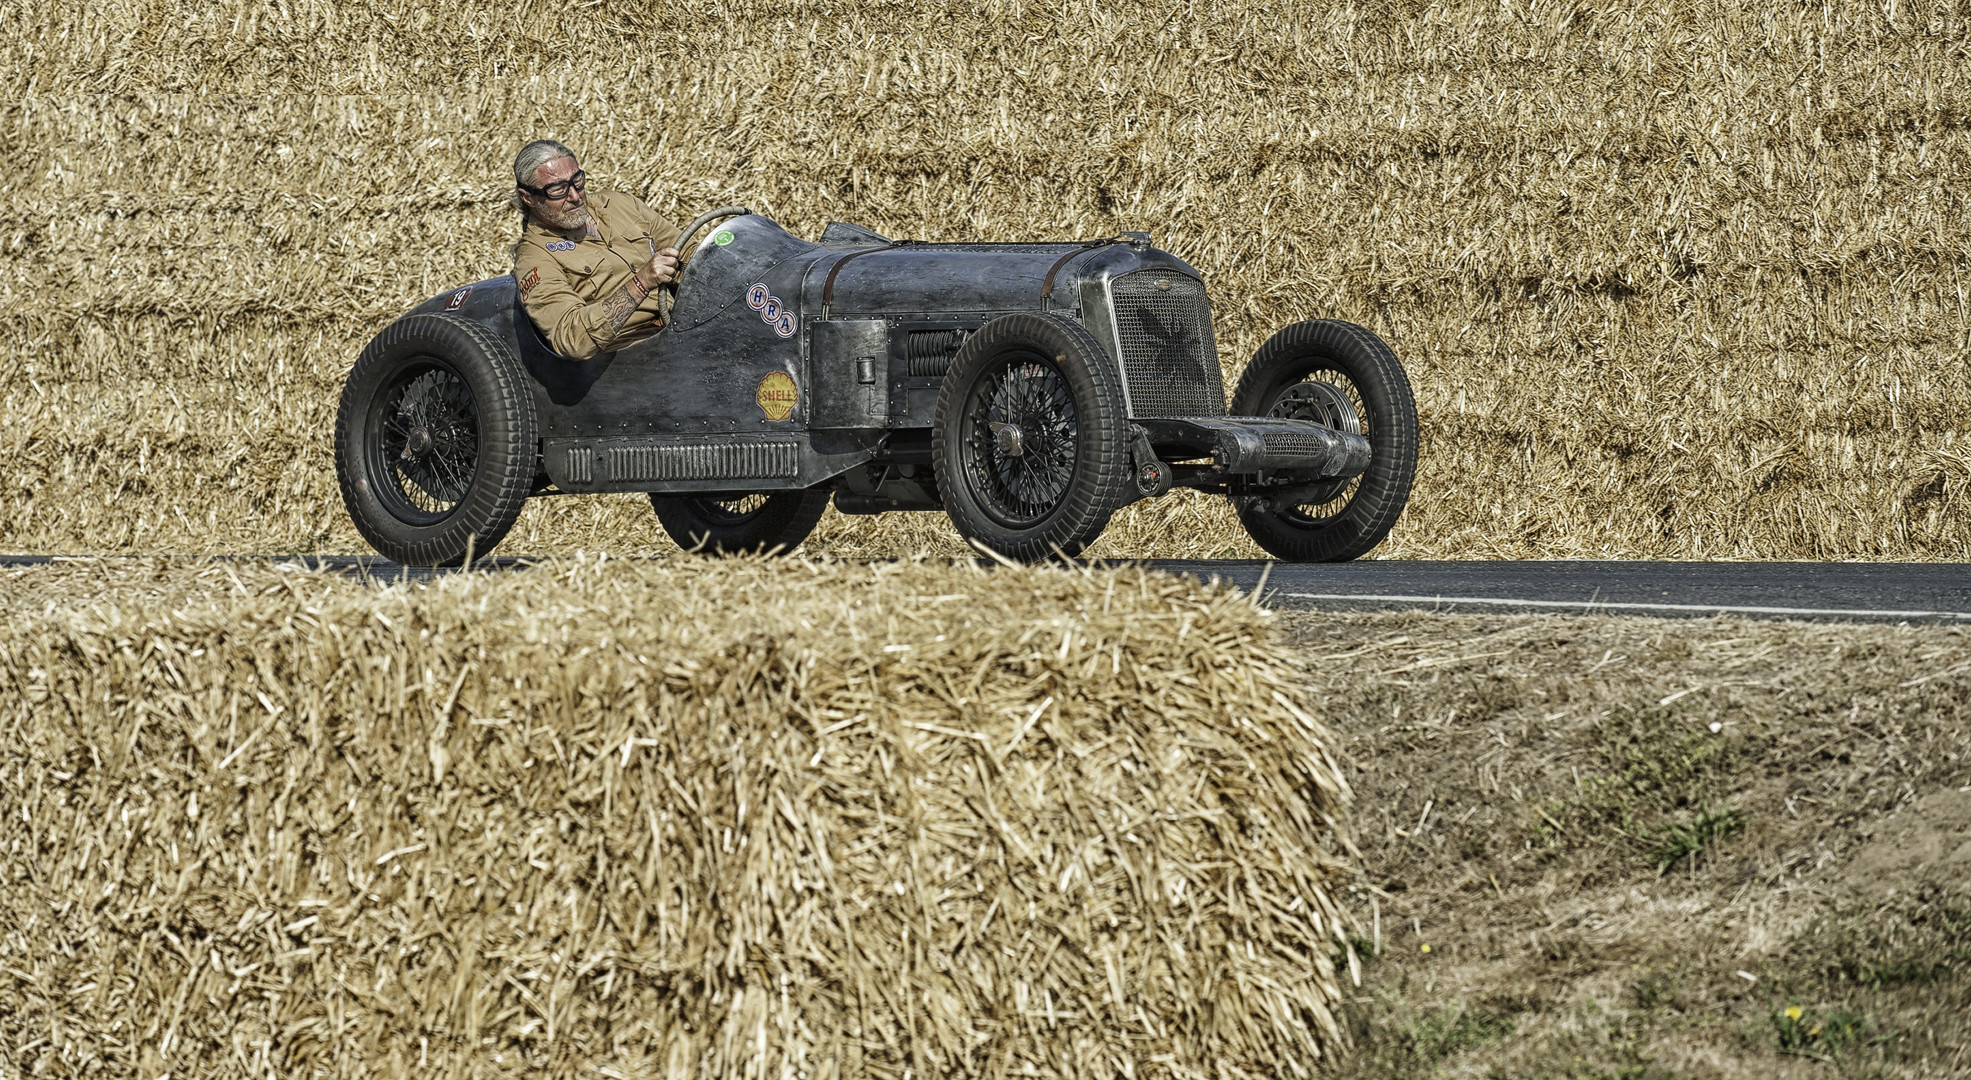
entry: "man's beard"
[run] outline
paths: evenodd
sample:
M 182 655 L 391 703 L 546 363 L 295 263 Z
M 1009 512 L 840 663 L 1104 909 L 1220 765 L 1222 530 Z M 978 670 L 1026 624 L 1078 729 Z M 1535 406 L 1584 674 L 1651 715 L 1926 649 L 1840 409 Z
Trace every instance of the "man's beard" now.
M 585 203 L 578 207 L 565 207 L 557 209 L 544 208 L 537 212 L 537 217 L 548 228 L 564 232 L 586 232 L 591 220 L 589 211 Z

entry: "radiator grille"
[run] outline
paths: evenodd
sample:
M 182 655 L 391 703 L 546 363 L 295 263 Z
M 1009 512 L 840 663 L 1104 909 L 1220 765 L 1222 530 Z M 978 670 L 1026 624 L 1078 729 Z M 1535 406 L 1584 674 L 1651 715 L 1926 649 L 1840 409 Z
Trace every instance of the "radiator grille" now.
M 1140 417 L 1223 416 L 1226 412 L 1223 381 L 1211 328 L 1209 303 L 1202 282 L 1185 275 L 1163 270 L 1143 270 L 1119 277 L 1110 284 L 1118 338 L 1133 414 Z
M 711 445 L 655 446 L 650 445 L 609 447 L 606 454 L 609 479 L 613 482 L 792 478 L 799 474 L 799 448 L 797 442 L 788 442 Z

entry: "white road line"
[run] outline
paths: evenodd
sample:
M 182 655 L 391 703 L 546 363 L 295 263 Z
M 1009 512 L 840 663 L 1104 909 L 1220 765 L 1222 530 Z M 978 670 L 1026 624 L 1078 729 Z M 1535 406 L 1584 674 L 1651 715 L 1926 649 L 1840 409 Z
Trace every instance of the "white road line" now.
M 1964 612 L 1851 609 L 1825 609 L 1738 605 L 1708 605 L 1591 601 L 1562 601 L 1507 598 L 1369 594 L 1327 594 L 1283 592 L 1275 595 L 1295 599 L 1341 601 L 1365 601 L 1416 604 L 1454 604 L 1579 609 L 1585 613 L 1598 610 L 1657 611 L 1688 613 L 1815 616 L 1839 616 L 1863 618 L 1940 619 L 1971 620 L 1971 613 Z

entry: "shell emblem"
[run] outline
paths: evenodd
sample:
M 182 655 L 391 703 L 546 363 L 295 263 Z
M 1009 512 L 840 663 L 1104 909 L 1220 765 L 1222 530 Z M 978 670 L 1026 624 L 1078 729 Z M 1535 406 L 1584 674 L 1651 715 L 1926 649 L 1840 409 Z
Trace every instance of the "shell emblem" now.
M 755 400 L 767 421 L 785 421 L 790 417 L 798 401 L 798 388 L 793 378 L 785 372 L 775 371 L 768 374 L 759 381 Z

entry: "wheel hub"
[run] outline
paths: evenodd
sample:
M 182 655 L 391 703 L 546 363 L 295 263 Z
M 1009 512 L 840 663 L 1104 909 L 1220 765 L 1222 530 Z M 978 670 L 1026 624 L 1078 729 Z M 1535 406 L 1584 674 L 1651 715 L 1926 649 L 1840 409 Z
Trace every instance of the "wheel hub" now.
M 1269 415 L 1281 418 L 1306 420 L 1352 434 L 1363 434 L 1360 414 L 1351 401 L 1335 386 L 1319 380 L 1297 382 L 1285 389 L 1269 411 Z
M 411 431 L 401 455 L 402 460 L 412 460 L 429 453 L 435 442 L 428 426 L 420 425 Z
M 1024 455 L 1024 436 L 1018 425 L 1010 423 L 991 422 L 989 426 L 993 434 L 994 447 L 999 454 L 1009 457 L 1019 457 Z

